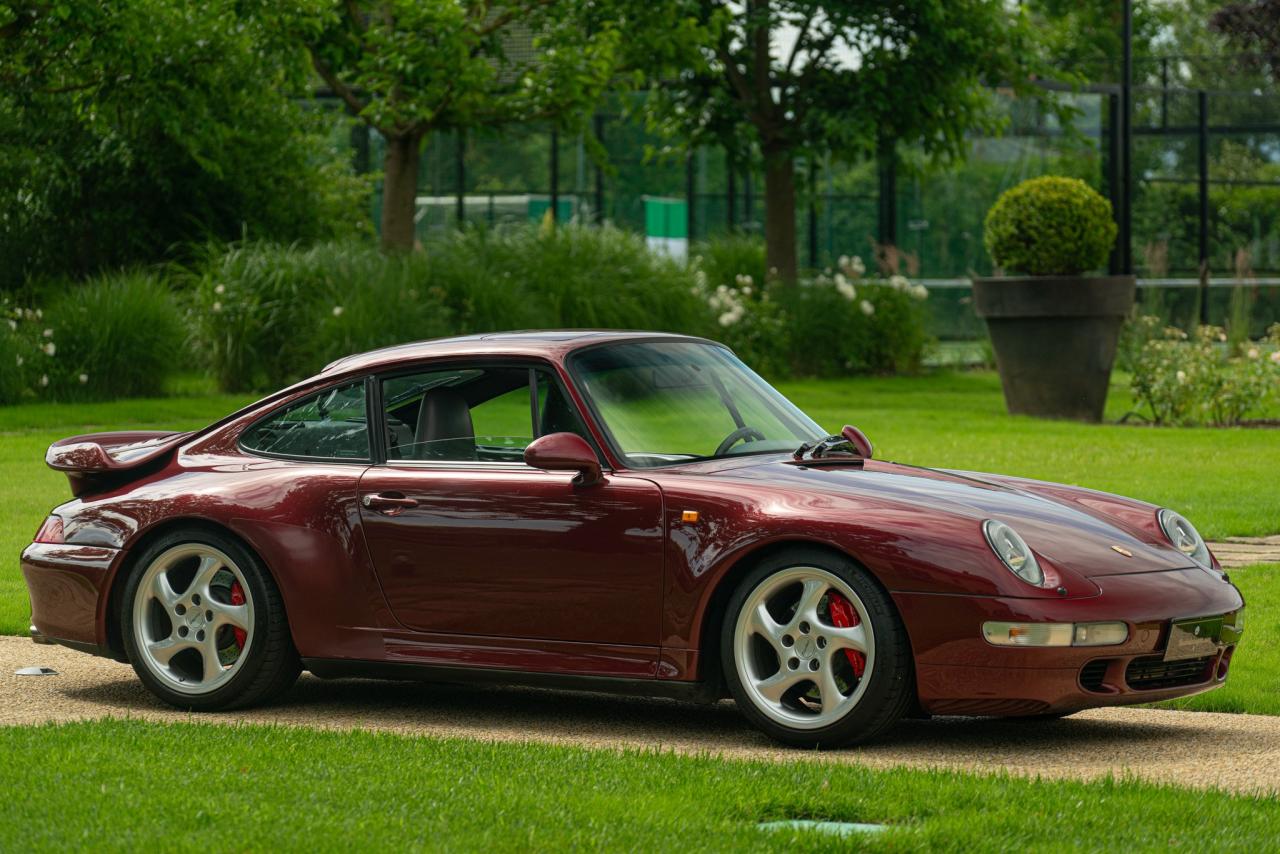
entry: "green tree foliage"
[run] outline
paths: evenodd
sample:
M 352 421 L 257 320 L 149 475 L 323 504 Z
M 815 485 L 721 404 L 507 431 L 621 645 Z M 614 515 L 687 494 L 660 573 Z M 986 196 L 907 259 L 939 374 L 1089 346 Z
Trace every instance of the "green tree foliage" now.
M 853 161 L 869 159 L 890 140 L 918 142 L 931 158 L 944 160 L 964 155 L 967 130 L 995 130 L 1001 123 L 986 83 L 1032 93 L 1031 79 L 1040 67 L 1025 16 L 999 0 L 909 0 L 898 4 L 831 2 L 820 0 L 750 0 L 746 3 L 673 0 L 666 5 L 673 20 L 690 19 L 709 35 L 675 79 L 662 79 L 654 88 L 651 103 L 654 123 L 674 140 L 725 145 L 742 157 L 756 150 L 762 156 L 765 175 L 765 234 L 769 267 L 784 281 L 796 280 L 796 161 L 799 156 L 826 154 Z
M 1003 193 L 987 214 L 984 235 L 985 245 L 995 263 L 1007 271 L 1035 276 L 1076 275 L 1102 267 L 1115 241 L 1117 229 L 1109 201 L 1080 179 L 1055 176 L 1045 176 L 1025 181 Z
M 1247 51 L 1250 66 L 1266 71 L 1274 81 L 1280 82 L 1280 0 L 1241 0 L 1227 4 L 1212 16 L 1211 25 L 1213 29 L 1225 35 L 1231 42 Z
M 311 239 L 359 226 L 362 190 L 330 142 L 333 120 L 289 97 L 300 90 L 304 65 L 273 47 L 268 33 L 240 14 L 235 0 L 188 3 L 181 0 L 57 0 L 28 2 L 0 1 L 0 269 L 0 285 L 12 287 L 32 275 L 80 274 L 107 266 L 158 260 L 180 244 L 209 237 L 231 239 L 247 234 L 279 239 Z
M 422 142 L 432 131 L 476 127 L 493 128 L 545 119 L 575 126 L 613 78 L 623 28 L 618 20 L 586 15 L 577 3 L 530 0 L 309 0 L 285 8 L 263 1 L 262 18 L 304 43 L 317 73 L 350 110 L 386 138 L 381 234 L 384 248 L 409 249 L 414 243 L 414 203 Z

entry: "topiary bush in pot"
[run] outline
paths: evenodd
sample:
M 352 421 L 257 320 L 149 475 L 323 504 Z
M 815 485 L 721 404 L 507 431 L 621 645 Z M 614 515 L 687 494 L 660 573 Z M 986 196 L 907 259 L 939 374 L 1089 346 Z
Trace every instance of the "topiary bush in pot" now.
M 1025 181 L 1002 194 L 988 212 L 984 226 L 984 243 L 995 264 L 1008 273 L 1030 276 L 1077 276 L 1103 267 L 1116 238 L 1117 230 L 1109 201 L 1080 179 L 1054 176 L 1046 176 Z
M 975 312 L 985 320 L 991 337 L 1008 409 L 1011 413 L 1089 421 L 1101 421 L 1120 330 L 1133 305 L 1135 282 L 1132 276 L 1090 275 L 1104 266 L 1117 233 L 1109 202 L 1080 179 L 1050 176 L 1027 180 L 1003 193 L 986 216 L 984 242 L 1002 276 L 973 279 Z

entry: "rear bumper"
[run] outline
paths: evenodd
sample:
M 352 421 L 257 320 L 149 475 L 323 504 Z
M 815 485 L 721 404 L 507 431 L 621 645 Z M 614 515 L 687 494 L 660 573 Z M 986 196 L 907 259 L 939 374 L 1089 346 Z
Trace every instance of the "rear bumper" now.
M 55 642 L 85 651 L 110 656 L 105 617 L 109 581 L 123 554 L 121 550 L 97 546 L 32 543 L 21 554 L 21 566 L 31 600 L 31 634 L 36 642 Z
M 910 634 L 916 660 L 917 689 L 922 709 L 933 714 L 1013 716 L 1067 712 L 1094 707 L 1144 703 L 1197 694 L 1217 687 L 1225 681 L 1235 646 L 1223 646 L 1211 655 L 1169 668 L 1162 660 L 1172 620 L 1231 613 L 1245 606 L 1238 589 L 1203 569 L 1099 577 L 1100 596 L 1068 600 L 982 598 L 908 593 L 893 594 Z M 992 646 L 981 637 L 981 623 L 990 620 L 1041 622 L 1126 621 L 1130 637 L 1125 644 L 1098 647 L 1022 648 Z

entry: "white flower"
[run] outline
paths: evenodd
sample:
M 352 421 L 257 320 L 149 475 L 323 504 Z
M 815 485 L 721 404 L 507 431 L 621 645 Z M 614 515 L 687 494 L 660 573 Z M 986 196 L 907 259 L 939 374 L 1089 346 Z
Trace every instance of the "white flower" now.
M 846 279 L 842 275 L 836 279 L 835 288 L 846 300 L 853 301 L 856 297 L 856 291 L 853 285 Z
M 219 295 L 223 295 L 225 292 L 225 285 L 219 283 L 214 289 L 215 294 Z
M 211 305 L 211 310 L 215 313 L 220 313 L 222 309 L 222 305 L 220 301 L 216 301 Z
M 1255 347 L 1248 350 L 1246 354 L 1250 360 L 1257 360 L 1260 355 L 1259 350 Z
M 873 304 L 867 300 L 863 299 L 860 304 L 860 309 L 865 315 L 870 316 L 874 314 L 875 308 Z
M 78 379 L 81 385 L 87 384 L 89 378 L 86 373 L 80 373 Z
M 1280 350 L 1276 350 L 1271 353 L 1268 358 L 1272 363 L 1280 364 Z
M 1176 378 L 1179 384 L 1185 384 L 1187 378 L 1186 371 L 1180 370 L 1176 372 Z
M 928 289 L 923 285 L 915 285 L 911 291 L 911 293 L 916 299 L 923 300 L 928 298 Z
M 42 319 L 43 316 L 42 309 L 37 308 L 34 313 L 35 319 Z
M 840 255 L 837 261 L 837 266 L 842 269 L 847 267 L 851 264 L 851 260 L 849 256 L 845 255 Z
M 705 288 L 707 281 L 706 273 L 700 269 L 695 272 L 695 282 L 699 288 Z
M 42 336 L 46 338 L 52 338 L 53 334 L 53 329 L 47 328 L 43 330 Z
M 740 321 L 744 313 L 744 309 L 740 304 L 721 314 L 718 319 L 720 325 L 726 327 L 733 325 Z
M 343 314 L 344 310 L 343 306 L 337 305 L 332 308 L 332 313 L 334 317 L 339 317 Z
M 16 331 L 17 327 L 17 321 L 9 318 L 8 323 L 11 331 Z
M 49 379 L 47 374 L 43 374 L 40 378 L 39 383 L 41 387 L 47 387 L 49 383 Z
M 889 279 L 890 286 L 897 290 L 904 290 L 910 287 L 910 284 L 906 277 L 899 274 L 894 274 Z
M 19 353 L 16 357 L 16 363 L 18 367 L 21 367 L 25 361 L 24 357 Z
M 848 267 L 855 276 L 862 276 L 865 272 L 866 268 L 864 263 L 860 256 L 853 256 L 849 262 Z
M 56 352 L 56 345 L 52 342 L 47 342 L 42 348 L 45 354 L 51 357 L 55 356 Z

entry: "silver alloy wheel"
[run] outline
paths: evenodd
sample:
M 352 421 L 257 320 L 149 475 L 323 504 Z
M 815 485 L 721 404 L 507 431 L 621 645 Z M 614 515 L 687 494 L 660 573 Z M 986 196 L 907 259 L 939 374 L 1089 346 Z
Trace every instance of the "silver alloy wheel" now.
M 199 695 L 210 693 L 235 676 L 254 642 L 254 606 L 247 579 L 233 560 L 221 550 L 203 543 L 188 543 L 170 548 L 157 557 L 146 569 L 135 594 L 133 606 L 133 631 L 137 649 L 147 670 L 171 688 L 185 694 Z M 237 587 L 245 600 L 243 604 L 232 604 L 232 590 Z M 244 633 L 242 645 L 236 636 L 237 629 Z
M 836 723 L 855 707 L 864 694 L 875 664 L 874 633 L 866 606 L 846 582 L 824 569 L 797 565 L 766 577 L 749 595 L 737 617 L 734 635 L 734 654 L 738 675 L 749 698 L 760 711 L 780 724 L 799 729 L 818 729 Z M 846 599 L 858 616 L 857 624 L 843 628 L 833 624 L 830 603 L 833 592 Z M 863 654 L 866 663 L 859 678 L 848 662 L 847 649 Z

